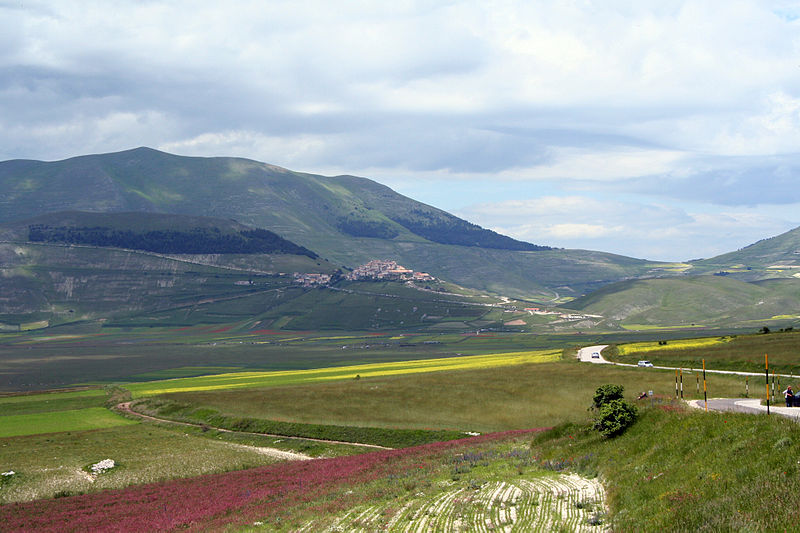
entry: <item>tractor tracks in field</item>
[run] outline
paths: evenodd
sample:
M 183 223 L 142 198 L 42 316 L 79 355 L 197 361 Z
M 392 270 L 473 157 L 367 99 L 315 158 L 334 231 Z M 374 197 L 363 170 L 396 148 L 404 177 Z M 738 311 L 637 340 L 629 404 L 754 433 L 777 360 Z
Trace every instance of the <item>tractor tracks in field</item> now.
M 371 444 L 303 437 L 266 433 L 239 431 L 196 423 L 178 421 L 156 417 L 135 411 L 131 407 L 131 401 L 116 404 L 115 408 L 118 412 L 145 420 L 161 423 L 173 425 L 213 430 L 225 433 L 266 437 L 283 439 L 302 440 L 328 444 L 347 445 L 372 449 L 377 450 L 388 450 L 393 449 L 387 447 Z M 309 460 L 314 458 L 301 453 L 289 452 L 275 448 L 257 447 L 261 449 L 274 451 L 275 453 L 261 452 L 269 455 L 286 460 Z

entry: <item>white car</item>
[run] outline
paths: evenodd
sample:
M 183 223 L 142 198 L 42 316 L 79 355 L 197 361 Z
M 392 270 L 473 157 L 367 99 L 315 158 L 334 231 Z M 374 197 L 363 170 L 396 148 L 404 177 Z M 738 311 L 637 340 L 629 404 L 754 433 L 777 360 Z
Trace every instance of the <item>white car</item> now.
M 595 358 L 599 359 L 600 358 L 600 354 L 598 352 L 594 352 L 591 354 L 591 358 Z
M 653 365 L 650 361 L 646 360 L 639 360 L 637 366 L 640 367 L 653 367 Z

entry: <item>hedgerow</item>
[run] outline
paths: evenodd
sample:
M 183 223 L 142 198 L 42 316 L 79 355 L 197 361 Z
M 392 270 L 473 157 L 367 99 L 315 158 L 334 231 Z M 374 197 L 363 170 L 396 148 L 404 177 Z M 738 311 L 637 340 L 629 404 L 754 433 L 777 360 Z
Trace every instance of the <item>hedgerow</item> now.
M 198 407 L 191 404 L 156 398 L 151 398 L 138 401 L 132 406 L 135 410 L 153 416 L 236 431 L 346 442 L 369 444 L 391 448 L 402 448 L 417 445 L 463 438 L 465 434 L 461 431 L 384 428 L 314 424 L 230 416 L 208 407 Z

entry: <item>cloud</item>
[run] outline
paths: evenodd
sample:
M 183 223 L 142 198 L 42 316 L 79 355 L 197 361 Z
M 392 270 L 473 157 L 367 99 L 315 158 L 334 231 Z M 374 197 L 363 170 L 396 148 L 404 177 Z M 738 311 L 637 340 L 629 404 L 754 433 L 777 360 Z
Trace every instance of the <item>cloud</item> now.
M 735 250 L 766 237 L 774 236 L 794 228 L 797 224 L 765 209 L 709 210 L 696 204 L 697 211 L 688 211 L 680 206 L 616 200 L 612 197 L 596 198 L 575 195 L 563 197 L 547 197 L 474 205 L 458 211 L 459 215 L 491 229 L 525 241 L 558 247 L 600 250 L 635 257 L 668 261 L 682 261 L 703 257 L 710 257 Z
M 312 0 L 240 1 L 234 5 L 204 0 L 89 2 L 0 2 L 0 159 L 25 158 L 49 159 L 149 145 L 188 155 L 238 155 L 303 171 L 358 174 L 420 190 L 428 188 L 434 198 L 464 198 L 453 184 L 488 194 L 487 201 L 554 196 L 624 197 L 625 220 L 574 220 L 574 214 L 551 211 L 549 220 L 521 230 L 529 221 L 475 211 L 484 225 L 567 240 L 593 232 L 598 239 L 636 238 L 635 227 L 651 227 L 652 234 L 687 233 L 695 240 L 716 238 L 686 224 L 704 209 L 772 204 L 790 206 L 800 201 L 795 183 L 800 164 L 800 80 L 798 69 L 800 10 L 795 2 L 686 0 L 671 2 L 485 2 L 466 0 L 365 3 Z M 653 209 L 661 219 L 661 226 L 648 226 Z M 473 199 L 452 203 L 468 212 Z M 750 221 L 761 232 L 771 227 L 767 223 Z
M 800 189 L 797 185 L 800 174 L 800 153 L 775 156 L 713 157 L 709 156 L 703 157 L 687 158 L 684 166 L 676 170 L 621 182 L 604 185 L 606 191 L 632 192 L 696 202 L 730 206 L 780 205 L 800 202 Z

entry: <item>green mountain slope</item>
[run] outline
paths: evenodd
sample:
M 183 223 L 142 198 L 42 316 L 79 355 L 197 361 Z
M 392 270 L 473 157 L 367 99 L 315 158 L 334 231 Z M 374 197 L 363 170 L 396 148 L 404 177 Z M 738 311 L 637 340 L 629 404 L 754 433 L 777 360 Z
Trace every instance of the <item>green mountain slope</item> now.
M 800 279 L 774 279 L 757 282 L 746 282 L 723 276 L 692 276 L 690 277 L 654 279 L 627 281 L 606 286 L 593 293 L 570 302 L 564 306 L 590 314 L 603 316 L 606 327 L 620 326 L 636 329 L 651 327 L 734 326 L 762 325 L 765 321 L 776 324 L 785 321 L 795 324 L 800 317 Z
M 737 251 L 728 253 L 712 258 L 692 262 L 694 272 L 700 273 L 711 272 L 717 272 L 734 276 L 740 279 L 751 280 L 780 277 L 800 276 L 800 228 L 796 228 L 783 234 L 756 242 Z
M 553 250 L 515 240 L 481 228 L 428 205 L 414 201 L 368 179 L 349 176 L 329 177 L 300 173 L 246 159 L 182 157 L 144 148 L 117 153 L 85 156 L 54 162 L 25 161 L 17 160 L 0 163 L 0 223 L 58 211 L 73 210 L 112 212 L 141 211 L 233 219 L 248 226 L 264 228 L 319 254 L 335 265 L 353 267 L 373 259 L 393 259 L 406 266 L 466 286 L 542 301 L 577 296 L 611 281 L 646 275 L 660 265 L 610 254 L 572 250 Z

